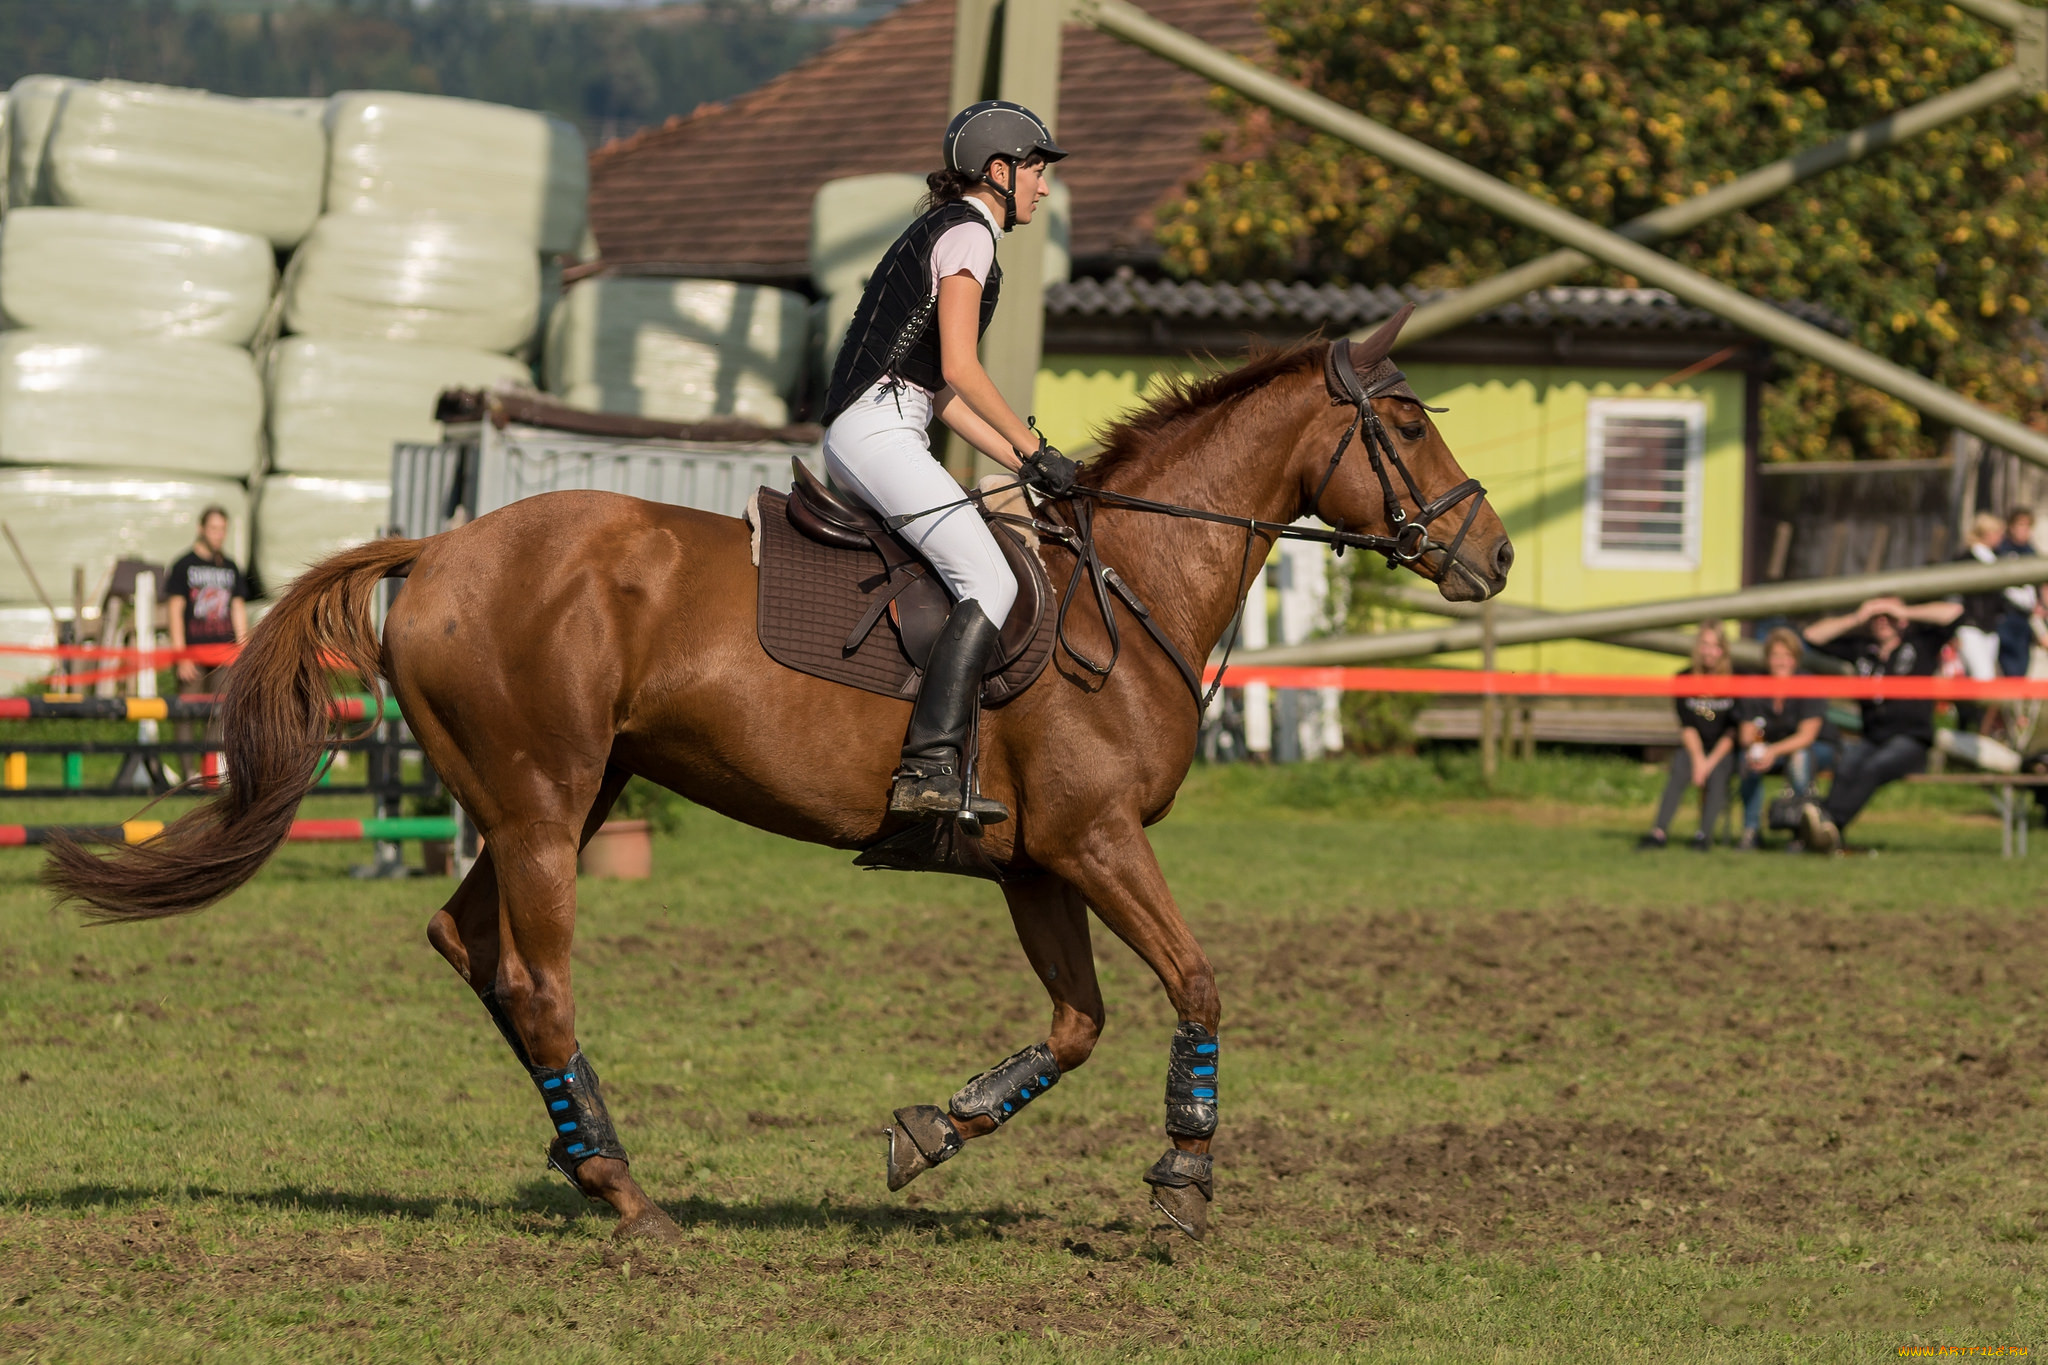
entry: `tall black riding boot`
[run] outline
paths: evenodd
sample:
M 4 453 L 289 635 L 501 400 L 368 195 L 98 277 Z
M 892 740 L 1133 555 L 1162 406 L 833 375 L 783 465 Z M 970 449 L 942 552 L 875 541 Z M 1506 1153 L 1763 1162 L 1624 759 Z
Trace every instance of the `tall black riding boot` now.
M 1008 819 L 1009 811 L 1000 803 L 975 796 L 971 803 L 966 799 L 966 754 L 979 704 L 983 676 L 990 656 L 999 643 L 999 629 L 988 618 L 977 601 L 969 599 L 954 607 L 927 661 L 890 799 L 891 813 L 930 817 L 970 811 L 985 824 Z

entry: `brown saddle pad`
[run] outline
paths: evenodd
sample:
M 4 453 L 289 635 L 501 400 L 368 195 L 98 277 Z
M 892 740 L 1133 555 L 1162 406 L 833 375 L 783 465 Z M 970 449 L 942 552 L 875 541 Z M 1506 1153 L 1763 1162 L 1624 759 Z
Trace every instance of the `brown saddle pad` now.
M 918 563 L 894 571 L 872 547 L 849 548 L 854 536 L 832 545 L 799 531 L 790 518 L 787 495 L 763 487 L 757 495 L 754 514 L 759 541 L 758 636 L 769 656 L 788 668 L 872 692 L 907 699 L 915 696 L 921 681 L 920 661 L 950 602 L 938 580 Z M 983 704 L 998 706 L 1027 688 L 1048 665 L 1053 643 L 1052 591 L 1041 559 L 1005 526 L 989 524 L 1018 582 L 1020 592 L 983 685 Z M 847 644 L 890 590 L 901 589 L 850 650 Z M 904 585 L 905 574 L 924 581 Z

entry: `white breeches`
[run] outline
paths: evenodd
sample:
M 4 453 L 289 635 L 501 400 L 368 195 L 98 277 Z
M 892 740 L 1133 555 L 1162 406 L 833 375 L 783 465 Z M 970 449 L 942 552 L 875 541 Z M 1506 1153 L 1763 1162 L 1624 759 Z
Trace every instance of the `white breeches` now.
M 1967 625 L 1957 627 L 1954 635 L 1967 676 L 1973 680 L 1986 681 L 1995 680 L 1999 675 L 1998 667 L 1999 637 L 1994 633 Z
M 890 517 L 958 503 L 906 524 L 899 532 L 949 587 L 957 602 L 976 600 L 992 624 L 1002 627 L 1017 597 L 1017 583 L 992 534 L 955 479 L 931 456 L 928 431 L 932 416 L 931 395 L 911 384 L 887 392 L 877 383 L 832 423 L 824 439 L 824 464 L 832 481 L 860 502 Z

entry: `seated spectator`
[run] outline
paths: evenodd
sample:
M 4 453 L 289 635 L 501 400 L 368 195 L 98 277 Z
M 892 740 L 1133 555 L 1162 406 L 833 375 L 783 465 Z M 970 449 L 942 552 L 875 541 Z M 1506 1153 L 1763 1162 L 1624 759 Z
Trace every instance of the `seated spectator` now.
M 2009 608 L 2004 593 L 1995 589 L 1961 596 L 1962 613 L 1955 632 L 1957 650 L 1966 676 L 1977 681 L 1991 681 L 2000 675 L 2001 621 Z M 1963 550 L 1955 557 L 1961 562 L 1994 563 L 2006 534 L 2006 522 L 1991 513 L 1979 513 L 1973 520 Z M 1982 730 L 1987 713 L 1984 704 L 1972 702 L 1958 703 L 1958 722 L 1961 729 Z
M 1808 850 L 1830 853 L 1841 845 L 1841 834 L 1881 786 L 1924 769 L 1933 741 L 1933 702 L 1924 700 L 1861 701 L 1862 741 L 1846 745 L 1825 803 L 1810 802 L 1802 809 L 1802 830 Z M 1805 628 L 1805 641 L 1852 664 L 1857 676 L 1932 676 L 1964 607 L 1956 601 L 1908 606 L 1897 597 L 1866 600 L 1855 612 L 1819 620 Z
M 1764 780 L 1770 774 L 1783 774 L 1801 806 L 1811 800 L 1819 772 L 1833 768 L 1833 747 L 1822 739 L 1826 704 L 1821 698 L 1747 698 L 1738 709 L 1739 723 L 1737 746 L 1743 754 L 1739 790 L 1743 811 L 1743 828 L 1738 847 L 1749 851 L 1761 847 Z M 1771 631 L 1764 642 L 1768 675 L 1784 679 L 1798 675 L 1805 648 L 1797 633 L 1782 627 Z
M 1662 849 L 1668 845 L 1668 832 L 1689 787 L 1701 791 L 1700 826 L 1689 845 L 1702 853 L 1711 847 L 1712 831 L 1726 805 L 1735 739 L 1736 706 L 1734 697 L 1677 697 L 1676 701 L 1681 745 L 1672 757 L 1670 773 L 1652 830 L 1639 840 L 1640 849 Z M 1679 676 L 1728 675 L 1733 669 L 1722 628 L 1715 622 L 1703 622 L 1697 631 L 1691 665 L 1680 671 Z
M 2034 635 L 2033 622 L 2038 604 L 2038 590 L 2032 585 L 2021 584 L 2004 589 L 2005 608 L 1996 628 L 1999 644 L 1998 659 L 2000 671 L 2008 677 L 2025 677 L 2028 672 Z M 2030 508 L 2015 507 L 2007 514 L 2005 538 L 1996 547 L 1997 556 L 2032 556 L 2038 553 L 2032 542 L 2034 515 Z

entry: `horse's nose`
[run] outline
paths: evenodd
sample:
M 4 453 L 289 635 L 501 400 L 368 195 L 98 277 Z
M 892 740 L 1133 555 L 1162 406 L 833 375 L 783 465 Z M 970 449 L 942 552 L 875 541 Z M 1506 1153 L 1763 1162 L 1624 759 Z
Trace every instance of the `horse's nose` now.
M 1515 557 L 1514 549 L 1510 540 L 1503 538 L 1497 544 L 1492 556 L 1492 570 L 1497 583 L 1504 584 Z

